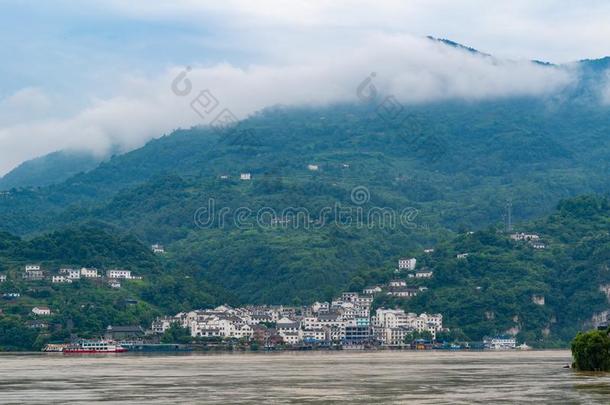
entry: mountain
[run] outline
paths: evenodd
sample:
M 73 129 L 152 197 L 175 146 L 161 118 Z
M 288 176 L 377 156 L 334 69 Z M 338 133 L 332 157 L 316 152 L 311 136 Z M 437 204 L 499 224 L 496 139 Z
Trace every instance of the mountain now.
M 606 195 L 610 190 L 610 108 L 596 96 L 602 86 L 607 60 L 579 62 L 580 82 L 565 93 L 541 97 L 505 98 L 478 102 L 450 101 L 413 106 L 399 105 L 392 115 L 377 105 L 349 104 L 302 108 L 278 106 L 261 111 L 234 127 L 223 130 L 196 128 L 180 130 L 149 142 L 146 146 L 103 162 L 93 169 L 48 186 L 0 193 L 0 229 L 30 242 L 66 228 L 78 229 L 91 223 L 112 235 L 128 234 L 143 245 L 165 243 L 168 254 L 157 262 L 146 287 L 131 292 L 165 314 L 220 302 L 296 304 L 326 299 L 345 289 L 389 281 L 398 258 L 412 254 L 436 272 L 428 292 L 408 302 L 389 302 L 411 310 L 444 312 L 448 326 L 460 329 L 472 339 L 509 330 L 541 345 L 561 344 L 596 312 L 603 312 L 606 304 L 598 288 L 608 281 L 603 264 L 606 253 L 607 201 L 602 197 L 573 197 L 587 194 Z M 498 231 L 506 220 L 509 201 L 513 222 L 542 235 L 550 247 L 542 252 L 512 241 Z M 533 295 L 545 295 L 545 306 L 532 302 Z M 421 254 L 427 246 L 437 249 L 431 257 Z M 470 253 L 466 261 L 456 261 L 457 253 Z
M 24 162 L 1 178 L 0 179 L 0 190 L 10 190 L 11 188 L 28 187 L 40 187 L 60 183 L 73 176 L 79 173 L 88 171 L 94 168 L 101 162 L 102 158 L 86 152 L 79 152 L 59 151 L 41 157 Z

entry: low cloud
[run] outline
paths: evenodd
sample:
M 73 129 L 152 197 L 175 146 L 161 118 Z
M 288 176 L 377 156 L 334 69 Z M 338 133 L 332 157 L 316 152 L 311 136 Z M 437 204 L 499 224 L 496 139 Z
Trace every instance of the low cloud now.
M 412 36 L 372 35 L 356 49 L 328 49 L 302 55 L 301 59 L 282 64 L 253 65 L 243 68 L 225 64 L 208 67 L 193 66 L 187 73 L 184 67 L 173 67 L 157 77 L 133 77 L 125 80 L 115 97 L 93 101 L 86 109 L 66 119 L 27 119 L 29 111 L 44 105 L 45 97 L 33 90 L 23 90 L 2 101 L 1 105 L 21 106 L 19 122 L 6 121 L 0 131 L 0 173 L 4 173 L 24 160 L 62 149 L 85 150 L 102 155 L 118 145 L 124 151 L 139 147 L 147 141 L 177 128 L 210 123 L 212 115 L 197 115 L 190 103 L 206 88 L 218 103 L 215 113 L 227 108 L 239 119 L 270 105 L 320 105 L 339 102 L 358 102 L 357 88 L 374 71 L 374 80 L 369 83 L 381 94 L 394 95 L 404 103 L 422 103 L 450 99 L 479 100 L 517 96 L 546 96 L 571 85 L 576 75 L 568 68 L 544 66 L 527 61 L 507 61 L 473 53 L 430 40 Z M 177 95 L 171 88 L 172 82 L 182 71 L 186 75 L 179 85 L 184 86 L 187 79 L 191 86 L 189 94 Z

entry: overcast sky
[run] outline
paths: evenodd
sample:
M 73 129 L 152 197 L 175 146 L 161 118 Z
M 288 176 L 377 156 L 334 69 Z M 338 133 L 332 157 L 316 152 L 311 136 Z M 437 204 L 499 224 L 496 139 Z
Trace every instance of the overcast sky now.
M 34 1 L 0 0 L 0 175 L 25 160 L 63 148 L 81 149 L 104 153 L 115 144 L 127 151 L 176 128 L 208 123 L 188 106 L 200 90 L 208 89 L 219 102 L 219 108 L 228 108 L 240 118 L 267 105 L 321 103 L 355 100 L 357 87 L 371 72 L 375 72 L 375 86 L 413 103 L 446 98 L 480 99 L 525 94 L 544 94 L 570 84 L 573 77 L 570 67 L 546 70 L 527 61 L 535 59 L 561 63 L 610 55 L 610 1 L 516 1 L 498 2 L 471 0 L 333 0 L 329 1 L 277 0 L 231 0 L 213 1 L 179 0 Z M 451 39 L 496 56 L 500 62 L 445 47 L 424 39 L 426 35 Z M 171 91 L 172 80 L 188 66 L 192 68 L 186 76 L 194 89 L 185 97 Z

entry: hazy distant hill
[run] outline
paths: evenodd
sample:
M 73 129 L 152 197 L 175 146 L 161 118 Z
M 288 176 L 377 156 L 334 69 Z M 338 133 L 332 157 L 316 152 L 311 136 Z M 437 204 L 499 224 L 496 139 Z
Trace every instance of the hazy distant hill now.
M 24 162 L 4 176 L 0 178 L 0 190 L 8 190 L 12 188 L 45 186 L 59 183 L 81 172 L 85 172 L 90 170 L 97 166 L 102 159 L 92 154 L 84 152 L 73 152 L 59 151 L 34 159 Z

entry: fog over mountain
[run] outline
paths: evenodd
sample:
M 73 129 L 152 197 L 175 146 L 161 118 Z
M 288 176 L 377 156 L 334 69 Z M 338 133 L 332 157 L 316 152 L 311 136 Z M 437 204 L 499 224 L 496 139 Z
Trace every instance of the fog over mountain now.
M 473 101 L 507 97 L 551 96 L 574 86 L 580 75 L 578 66 L 569 61 L 600 58 L 610 53 L 599 38 L 609 31 L 605 19 L 609 5 L 595 0 L 559 7 L 550 1 L 537 2 L 515 1 L 510 6 L 471 0 L 457 3 L 444 0 L 400 2 L 391 0 L 372 7 L 366 1 L 292 2 L 288 5 L 278 0 L 267 0 L 255 6 L 244 0 L 233 0 L 221 4 L 180 0 L 169 3 L 93 1 L 75 10 L 67 0 L 42 4 L 26 1 L 7 5 L 0 20 L 7 43 L 0 53 L 4 61 L 0 76 L 0 176 L 26 160 L 60 150 L 90 151 L 102 159 L 112 147 L 126 152 L 142 145 L 148 140 L 175 129 L 208 123 L 213 117 L 200 118 L 188 105 L 200 90 L 208 89 L 222 108 L 227 108 L 240 119 L 262 108 L 276 104 L 301 105 L 357 101 L 356 88 L 372 73 L 376 73 L 372 84 L 381 95 L 394 95 L 403 102 L 418 103 L 449 99 Z M 194 94 L 179 98 L 169 89 L 174 78 L 188 66 Z M 492 56 L 428 39 L 429 34 L 472 46 Z M 598 101 L 610 101 L 610 81 L 596 82 Z M 533 64 L 530 60 L 546 60 L 556 65 Z
M 27 157 L 65 149 L 87 151 L 103 157 L 113 146 L 124 152 L 140 146 L 150 139 L 179 128 L 210 124 L 214 117 L 196 113 L 190 105 L 204 90 L 208 90 L 222 108 L 227 108 L 238 118 L 243 118 L 260 109 L 278 104 L 298 106 L 307 105 L 322 105 L 344 102 L 361 102 L 371 91 L 380 96 L 394 96 L 403 103 L 414 104 L 453 99 L 475 101 L 511 97 L 550 97 L 574 86 L 578 80 L 579 68 L 578 64 L 546 65 L 530 61 L 501 59 L 431 39 L 404 35 L 378 35 L 355 49 L 342 51 L 340 59 L 327 54 L 308 55 L 299 63 L 276 65 L 251 65 L 241 68 L 226 63 L 210 66 L 172 67 L 160 76 L 143 78 L 129 77 L 124 80 L 120 95 L 96 101 L 86 109 L 68 117 L 13 124 L 0 129 L 0 149 L 4 151 L 0 171 L 5 172 Z M 4 104 L 34 105 L 45 100 L 39 91 L 32 90 L 12 96 Z M 187 80 L 191 87 L 186 95 L 178 95 L 172 89 L 173 81 L 178 88 L 185 88 Z M 21 142 L 26 137 L 33 137 L 35 143 Z M 607 98 L 607 88 L 601 94 Z

